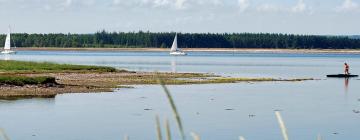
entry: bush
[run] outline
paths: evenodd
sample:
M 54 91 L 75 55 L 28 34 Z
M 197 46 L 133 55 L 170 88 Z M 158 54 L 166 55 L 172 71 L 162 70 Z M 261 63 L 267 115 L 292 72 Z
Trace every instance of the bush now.
M 53 77 L 35 77 L 17 76 L 11 76 L 5 75 L 7 76 L 0 76 L 0 84 L 5 85 L 13 85 L 18 86 L 31 85 L 35 85 L 52 84 L 57 84 L 56 81 L 57 80 Z

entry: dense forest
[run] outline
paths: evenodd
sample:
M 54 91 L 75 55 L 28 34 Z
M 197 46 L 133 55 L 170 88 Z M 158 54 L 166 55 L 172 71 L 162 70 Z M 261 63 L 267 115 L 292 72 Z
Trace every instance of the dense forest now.
M 326 36 L 304 35 L 277 34 L 261 33 L 256 34 L 254 33 L 224 33 L 220 34 L 208 33 L 178 33 L 178 42 L 180 47 L 185 48 L 280 48 L 303 49 L 360 49 L 360 39 L 353 38 L 345 36 Z M 22 33 L 12 34 L 12 46 L 21 47 L 67 47 L 65 48 L 75 47 L 79 48 L 86 47 L 108 47 L 121 48 L 140 47 L 145 48 L 149 47 L 154 48 L 167 48 L 171 46 L 175 33 L 155 33 L 138 31 L 140 32 L 110 32 L 103 31 L 92 34 L 30 34 Z M 0 42 L 4 42 L 5 38 L 5 35 L 0 35 Z

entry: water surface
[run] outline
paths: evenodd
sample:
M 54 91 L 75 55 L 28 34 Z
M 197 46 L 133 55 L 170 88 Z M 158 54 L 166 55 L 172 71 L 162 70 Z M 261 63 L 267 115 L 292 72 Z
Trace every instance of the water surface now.
M 241 135 L 250 140 L 278 140 L 282 139 L 275 115 L 273 110 L 280 110 L 289 131 L 290 138 L 294 140 L 315 139 L 319 133 L 327 140 L 358 139 L 360 127 L 360 114 L 356 114 L 352 110 L 360 110 L 359 80 L 355 78 L 351 79 L 326 79 L 325 74 L 341 73 L 343 69 L 343 63 L 348 62 L 351 67 L 351 73 L 360 74 L 360 55 L 352 54 L 291 54 L 204 52 L 189 53 L 187 57 L 171 57 L 165 52 L 108 52 L 44 51 L 22 51 L 15 55 L 0 57 L 2 59 L 44 61 L 63 63 L 110 66 L 132 70 L 151 71 L 164 71 L 213 73 L 228 76 L 291 78 L 303 78 L 312 77 L 320 80 L 300 82 L 272 82 L 174 86 L 169 86 L 183 120 L 186 133 L 197 132 L 206 140 L 237 139 Z M 129 135 L 132 140 L 156 139 L 154 120 L 156 114 L 160 115 L 161 119 L 170 118 L 174 139 L 180 139 L 170 107 L 160 86 L 139 85 L 132 89 L 119 89 L 112 93 L 96 94 L 62 94 L 53 99 L 32 99 L 0 102 L 0 127 L 4 129 L 12 140 L 43 140 L 48 139 L 59 140 L 67 139 L 72 140 L 97 140 L 101 139 L 112 140 L 122 139 L 125 134 Z

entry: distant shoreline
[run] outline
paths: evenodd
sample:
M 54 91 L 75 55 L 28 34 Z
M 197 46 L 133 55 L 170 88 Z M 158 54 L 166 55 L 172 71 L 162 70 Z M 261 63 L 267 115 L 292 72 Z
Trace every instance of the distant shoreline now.
M 264 49 L 242 48 L 235 48 L 237 49 L 229 48 L 185 48 L 182 50 L 189 52 L 228 52 L 249 53 L 337 53 L 356 54 L 360 54 L 360 49 Z M 117 52 L 125 51 L 146 52 L 165 52 L 169 51 L 169 48 L 66 48 L 44 47 L 25 47 L 23 48 L 18 48 L 15 50 L 26 51 L 119 51 Z

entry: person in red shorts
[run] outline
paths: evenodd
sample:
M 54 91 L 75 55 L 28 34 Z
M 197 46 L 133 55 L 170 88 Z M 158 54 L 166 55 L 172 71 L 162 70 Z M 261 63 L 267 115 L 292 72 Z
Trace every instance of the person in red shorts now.
M 345 75 L 349 75 L 350 73 L 349 72 L 349 68 L 350 68 L 348 64 L 346 63 L 344 63 L 345 71 Z

